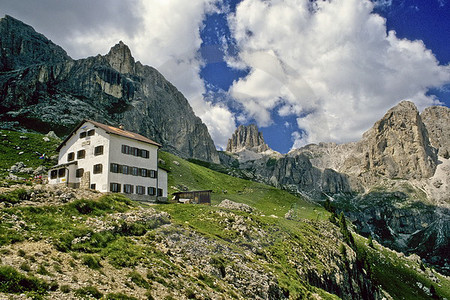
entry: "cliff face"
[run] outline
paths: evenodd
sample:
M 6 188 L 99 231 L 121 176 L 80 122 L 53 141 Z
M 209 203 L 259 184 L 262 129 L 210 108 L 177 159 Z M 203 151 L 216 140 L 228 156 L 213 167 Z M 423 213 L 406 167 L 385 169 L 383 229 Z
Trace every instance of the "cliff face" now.
M 446 107 L 440 106 L 434 106 L 426 108 L 422 113 L 421 117 L 427 129 L 431 144 L 438 149 L 438 154 L 446 159 L 450 158 L 450 109 Z
M 416 179 L 432 177 L 436 169 L 437 161 L 436 149 L 431 147 L 428 136 L 428 133 L 415 106 L 412 102 L 404 101 L 393 108 L 389 110 L 383 118 L 374 124 L 373 128 L 365 133 L 360 144 L 364 145 L 363 149 L 365 160 L 363 163 L 366 170 L 377 175 L 387 176 L 389 178 Z
M 258 129 L 256 125 L 252 124 L 247 126 L 241 125 L 237 128 L 228 142 L 226 151 L 230 152 L 235 153 L 239 152 L 243 150 L 249 150 L 255 152 L 263 152 L 269 150 L 268 146 L 265 142 L 262 133 Z
M 1 53 L 0 64 L 0 72 L 9 71 L 29 66 L 34 64 L 63 62 L 70 59 L 66 52 L 60 47 L 54 44 L 42 35 L 34 31 L 32 27 L 23 23 L 7 15 L 0 21 L 0 49 Z
M 82 119 L 88 118 L 115 125 L 122 123 L 128 130 L 137 132 L 154 140 L 163 145 L 163 149 L 184 157 L 194 158 L 206 161 L 219 162 L 218 154 L 206 127 L 194 113 L 185 97 L 155 69 L 134 61 L 129 48 L 121 42 L 114 46 L 107 55 L 77 60 L 70 59 L 63 50 L 25 24 L 10 17 L 0 20 L 0 35 L 2 39 L 2 71 L 0 75 L 0 122 L 3 127 L 25 128 L 43 132 L 53 130 L 60 134 L 65 134 Z

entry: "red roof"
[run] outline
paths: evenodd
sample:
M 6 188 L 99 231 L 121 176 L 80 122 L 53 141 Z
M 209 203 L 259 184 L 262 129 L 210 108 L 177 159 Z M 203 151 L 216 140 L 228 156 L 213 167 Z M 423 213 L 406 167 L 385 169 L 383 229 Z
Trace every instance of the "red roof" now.
M 113 134 L 131 139 L 154 145 L 158 147 L 162 147 L 160 144 L 145 137 L 139 134 L 135 133 L 122 129 L 111 126 L 94 121 L 90 120 L 84 120 L 78 124 L 66 138 L 58 147 L 57 150 L 59 150 L 72 136 L 84 123 L 88 122 L 104 130 L 108 133 Z

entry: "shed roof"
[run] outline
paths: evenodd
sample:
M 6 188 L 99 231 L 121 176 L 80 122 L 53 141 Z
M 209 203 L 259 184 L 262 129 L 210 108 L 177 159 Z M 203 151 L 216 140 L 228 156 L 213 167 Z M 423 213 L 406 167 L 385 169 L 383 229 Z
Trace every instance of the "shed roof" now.
M 108 133 L 113 134 L 131 139 L 154 145 L 158 147 L 163 147 L 158 143 L 153 141 L 139 134 L 122 129 L 111 126 L 94 121 L 85 119 L 78 124 L 66 138 L 57 148 L 58 152 L 62 147 L 72 136 L 84 123 L 88 122 L 104 130 Z
M 211 193 L 213 191 L 211 190 L 201 190 L 199 191 L 188 191 L 174 192 L 173 195 L 186 194 L 191 194 L 203 192 L 207 192 Z

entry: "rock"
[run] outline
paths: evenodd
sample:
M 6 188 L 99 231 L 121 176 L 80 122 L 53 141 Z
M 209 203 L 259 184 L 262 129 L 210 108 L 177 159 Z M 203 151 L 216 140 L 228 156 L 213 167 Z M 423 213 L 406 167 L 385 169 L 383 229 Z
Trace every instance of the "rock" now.
M 437 156 L 436 149 L 431 146 L 425 126 L 414 104 L 408 101 L 402 101 L 396 106 L 388 111 L 382 119 L 375 123 L 373 127 L 363 135 L 363 139 L 359 142 L 363 151 L 363 155 L 365 159 L 362 163 L 366 170 L 376 175 L 385 176 L 389 178 L 417 179 L 430 177 L 434 174 L 437 163 Z
M 47 137 L 55 139 L 59 139 L 59 138 L 55 133 L 54 131 L 49 131 L 46 135 Z
M 428 107 L 422 112 L 421 117 L 427 129 L 430 141 L 432 145 L 438 149 L 438 154 L 446 159 L 450 158 L 450 110 L 448 107 L 440 106 L 432 106 Z
M 50 140 L 50 138 L 45 136 L 45 137 L 42 138 L 44 142 L 49 142 Z
M 216 206 L 223 208 L 230 209 L 239 210 L 250 213 L 254 212 L 254 208 L 248 205 L 243 203 L 239 203 L 231 201 L 232 200 L 225 199 L 218 205 Z
M 20 139 L 25 140 L 30 139 L 26 136 L 19 136 Z
M 228 141 L 226 151 L 233 153 L 239 152 L 245 149 L 255 152 L 262 152 L 266 151 L 270 149 L 264 141 L 263 135 L 258 129 L 256 125 L 252 124 L 247 126 L 243 125 L 239 126 Z
M 61 48 L 34 31 L 31 27 L 10 17 L 6 17 L 0 20 L 0 36 L 2 40 L 2 46 L 0 71 L 7 70 L 15 70 L 15 72 L 5 72 L 0 75 L 0 89 L 7 92 L 0 94 L 0 117 L 17 123 L 18 130 L 25 128 L 36 130 L 43 133 L 57 127 L 61 134 L 68 134 L 82 119 L 90 119 L 113 125 L 123 124 L 127 129 L 145 136 L 163 145 L 163 149 L 179 156 L 217 163 L 219 159 L 216 149 L 205 124 L 195 114 L 186 98 L 154 68 L 135 62 L 128 47 L 122 41 L 112 47 L 108 54 L 73 61 Z M 32 128 L 30 120 L 38 120 L 40 124 L 39 128 Z

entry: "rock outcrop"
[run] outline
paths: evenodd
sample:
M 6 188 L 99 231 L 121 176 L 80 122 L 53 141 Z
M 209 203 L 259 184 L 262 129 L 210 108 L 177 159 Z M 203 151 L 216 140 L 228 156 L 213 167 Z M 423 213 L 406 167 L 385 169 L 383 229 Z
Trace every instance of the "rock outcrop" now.
M 240 125 L 232 136 L 228 141 L 226 151 L 233 153 L 239 152 L 243 150 L 249 150 L 257 153 L 266 151 L 270 149 L 264 140 L 262 133 L 260 132 L 255 124 L 244 126 L 246 125 Z
M 0 22 L 0 49 L 1 53 L 0 62 L 0 72 L 10 71 L 36 64 L 40 64 L 44 63 L 49 64 L 64 62 L 71 59 L 67 54 L 65 50 L 49 41 L 45 36 L 34 31 L 32 27 L 10 16 L 6 15 Z
M 113 125 L 124 124 L 127 129 L 144 135 L 163 145 L 163 149 L 180 156 L 218 163 L 219 158 L 213 142 L 206 127 L 194 113 L 186 98 L 155 69 L 135 61 L 129 48 L 122 42 L 114 46 L 107 55 L 74 60 L 67 56 L 64 50 L 47 39 L 42 35 L 35 32 L 33 28 L 11 17 L 6 17 L 0 20 L 1 55 L 0 90 L 0 126 L 8 128 L 20 129 L 24 128 L 46 133 L 51 129 L 60 135 L 67 134 L 80 120 L 88 118 Z
M 375 123 L 373 127 L 363 135 L 363 138 L 360 142 L 363 146 L 365 160 L 362 162 L 366 170 L 376 175 L 385 176 L 389 178 L 416 179 L 432 177 L 436 169 L 437 161 L 437 157 L 436 150 L 430 144 L 426 128 L 422 121 L 417 109 L 413 103 L 408 101 L 403 101 L 396 106 L 388 111 L 382 119 Z
M 421 114 L 422 120 L 427 128 L 430 141 L 433 146 L 438 149 L 438 154 L 446 159 L 450 158 L 450 110 L 448 107 L 440 106 L 432 106 L 426 108 Z

